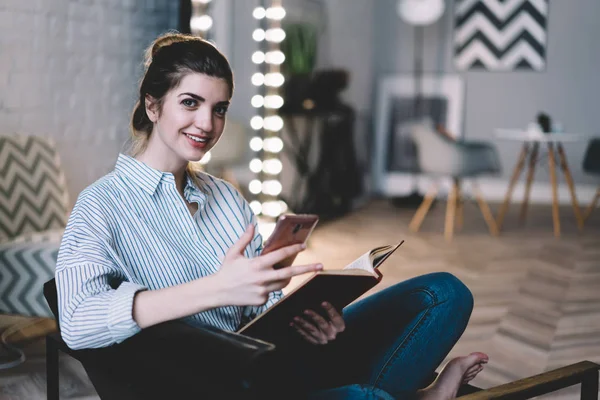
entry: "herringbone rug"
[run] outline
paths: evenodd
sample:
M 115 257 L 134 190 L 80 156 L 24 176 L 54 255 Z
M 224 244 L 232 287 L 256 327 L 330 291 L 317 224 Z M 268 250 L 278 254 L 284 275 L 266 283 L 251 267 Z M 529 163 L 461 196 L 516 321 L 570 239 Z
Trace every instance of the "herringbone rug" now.
M 450 356 L 463 354 L 476 350 L 487 352 L 491 361 L 473 384 L 483 387 L 489 387 L 585 359 L 600 363 L 600 211 L 591 216 L 583 233 L 577 233 L 571 208 L 561 208 L 562 238 L 554 239 L 552 232 L 551 208 L 547 206 L 532 206 L 526 226 L 519 226 L 517 219 L 518 208 L 514 205 L 505 220 L 505 229 L 499 238 L 490 237 L 478 209 L 471 205 L 465 206 L 465 226 L 451 243 L 444 242 L 442 234 L 445 204 L 437 203 L 426 219 L 420 234 L 409 234 L 407 227 L 414 210 L 395 209 L 385 201 L 374 201 L 355 213 L 335 221 L 320 224 L 310 242 L 309 248 L 298 257 L 298 262 L 321 261 L 328 268 L 341 268 L 372 247 L 405 239 L 406 243 L 383 266 L 384 281 L 374 291 L 402 280 L 433 271 L 449 271 L 461 278 L 474 293 L 475 307 L 469 326 Z M 25 364 L 13 370 L 0 371 L 0 400 L 45 399 L 43 349 L 41 340 L 28 345 L 26 349 L 31 356 Z M 61 399 L 92 399 L 94 392 L 77 362 L 63 357 L 61 371 Z M 548 399 L 577 399 L 578 387 L 573 387 L 543 398 Z

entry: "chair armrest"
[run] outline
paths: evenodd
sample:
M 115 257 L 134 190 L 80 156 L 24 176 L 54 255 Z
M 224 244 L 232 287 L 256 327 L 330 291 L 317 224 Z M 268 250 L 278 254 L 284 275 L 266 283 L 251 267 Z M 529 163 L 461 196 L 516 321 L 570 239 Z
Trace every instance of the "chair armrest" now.
M 598 372 L 600 365 L 589 361 L 583 361 L 578 363 L 512 382 L 474 393 L 459 397 L 462 400 L 484 400 L 501 399 L 505 400 L 514 399 L 527 399 L 548 393 L 580 383 L 582 384 L 582 400 L 597 399 L 598 393 Z

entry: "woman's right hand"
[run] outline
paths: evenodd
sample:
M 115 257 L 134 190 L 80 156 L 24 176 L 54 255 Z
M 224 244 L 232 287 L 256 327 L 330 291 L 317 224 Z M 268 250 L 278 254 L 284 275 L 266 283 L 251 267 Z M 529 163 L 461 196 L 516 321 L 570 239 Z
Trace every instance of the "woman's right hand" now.
M 319 271 L 323 268 L 321 264 L 312 264 L 296 266 L 291 266 L 275 270 L 273 265 L 304 250 L 305 246 L 300 244 L 288 246 L 253 258 L 244 257 L 244 251 L 254 237 L 254 226 L 250 225 L 241 237 L 228 251 L 219 270 L 214 277 L 218 279 L 219 290 L 222 295 L 224 304 L 241 306 L 252 305 L 263 305 L 268 299 L 269 293 L 280 290 L 289 284 L 292 277 L 309 272 Z

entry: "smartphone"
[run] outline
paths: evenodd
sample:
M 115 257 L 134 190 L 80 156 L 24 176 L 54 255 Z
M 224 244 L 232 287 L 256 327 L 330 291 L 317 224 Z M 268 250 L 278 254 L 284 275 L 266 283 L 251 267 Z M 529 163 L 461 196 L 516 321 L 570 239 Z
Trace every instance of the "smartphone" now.
M 305 243 L 317 224 L 319 219 L 317 215 L 311 214 L 285 214 L 280 216 L 271 235 L 265 243 L 261 254 L 263 255 L 286 246 Z M 289 266 L 294 262 L 296 255 L 292 255 L 273 266 L 277 269 Z

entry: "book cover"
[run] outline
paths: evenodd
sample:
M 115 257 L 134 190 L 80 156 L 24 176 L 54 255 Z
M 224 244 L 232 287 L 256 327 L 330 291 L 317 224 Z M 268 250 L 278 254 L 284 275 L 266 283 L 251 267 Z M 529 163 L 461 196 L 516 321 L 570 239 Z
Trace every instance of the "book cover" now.
M 289 326 L 295 316 L 301 316 L 306 309 L 324 313 L 322 302 L 330 302 L 336 309 L 341 310 L 379 283 L 383 276 L 377 269 L 403 242 L 403 241 L 394 246 L 384 246 L 370 250 L 341 270 L 325 270 L 313 273 L 312 275 L 265 312 L 254 319 L 240 329 L 238 333 L 276 344 L 281 342 L 292 335 L 297 335 L 294 328 Z

